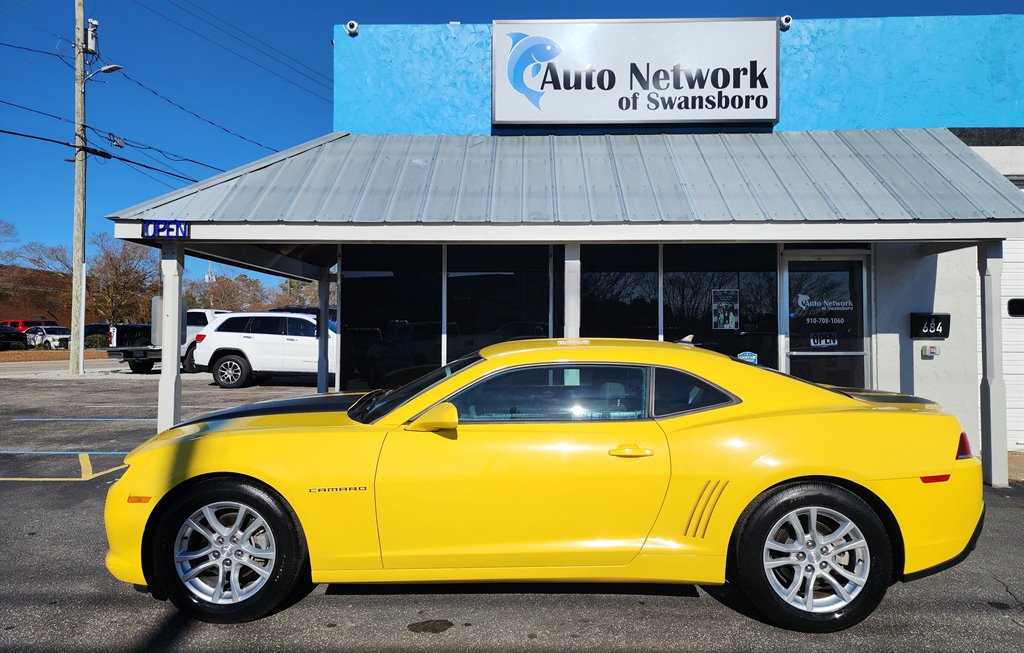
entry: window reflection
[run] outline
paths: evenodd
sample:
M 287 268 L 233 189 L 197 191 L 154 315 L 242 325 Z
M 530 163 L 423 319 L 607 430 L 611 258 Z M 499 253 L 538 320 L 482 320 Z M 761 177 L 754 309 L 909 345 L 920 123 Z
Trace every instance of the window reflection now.
M 549 271 L 548 264 L 548 246 L 448 246 L 448 358 L 452 359 L 494 343 L 523 338 L 546 338 L 548 334 Z
M 343 381 L 352 387 L 397 387 L 440 365 L 441 273 L 441 246 L 347 245 L 342 248 L 342 281 L 341 296 Z
M 581 247 L 581 305 L 580 328 L 582 336 L 658 339 L 657 272 L 658 253 L 656 245 L 591 245 Z
M 664 250 L 664 319 L 665 339 L 674 342 L 692 335 L 694 344 L 732 356 L 745 352 L 756 353 L 758 364 L 777 368 L 777 292 L 776 249 L 775 245 L 665 245 Z

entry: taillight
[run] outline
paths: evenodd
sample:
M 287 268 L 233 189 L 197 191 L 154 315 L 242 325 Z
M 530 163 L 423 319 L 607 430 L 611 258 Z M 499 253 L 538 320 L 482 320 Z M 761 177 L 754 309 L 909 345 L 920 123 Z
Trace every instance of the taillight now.
M 107 337 L 107 341 L 108 347 L 113 347 L 114 332 L 112 328 L 108 329 Z
M 972 457 L 972 454 L 968 437 L 964 431 L 960 435 L 956 458 L 958 459 L 968 459 Z
M 203 342 L 206 336 L 206 335 L 201 333 L 196 335 L 196 342 L 198 343 Z

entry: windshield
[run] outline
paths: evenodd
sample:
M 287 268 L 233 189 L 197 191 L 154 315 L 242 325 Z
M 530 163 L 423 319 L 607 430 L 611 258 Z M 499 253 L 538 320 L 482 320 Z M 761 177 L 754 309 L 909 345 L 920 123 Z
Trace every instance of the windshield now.
M 367 424 L 371 423 L 383 417 L 447 378 L 458 373 L 482 359 L 478 352 L 474 352 L 455 361 L 446 366 L 437 369 L 405 385 L 390 391 L 376 390 L 366 395 L 349 409 L 348 413 L 349 417 L 356 421 Z

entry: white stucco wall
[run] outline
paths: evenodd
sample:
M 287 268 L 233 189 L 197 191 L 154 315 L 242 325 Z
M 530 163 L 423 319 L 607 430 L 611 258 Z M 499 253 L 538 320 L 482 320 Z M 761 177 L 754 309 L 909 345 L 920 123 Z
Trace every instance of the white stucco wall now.
M 937 401 L 958 418 L 968 434 L 975 451 L 980 451 L 977 331 L 977 314 L 975 282 L 978 275 L 976 249 L 971 247 L 933 255 L 923 255 L 918 244 L 876 244 L 873 260 L 875 269 L 875 322 L 874 379 L 878 389 L 905 392 Z M 951 317 L 950 338 L 940 341 L 911 340 L 909 333 L 911 312 L 949 313 Z M 921 357 L 921 346 L 927 343 L 938 344 L 942 352 L 932 359 Z

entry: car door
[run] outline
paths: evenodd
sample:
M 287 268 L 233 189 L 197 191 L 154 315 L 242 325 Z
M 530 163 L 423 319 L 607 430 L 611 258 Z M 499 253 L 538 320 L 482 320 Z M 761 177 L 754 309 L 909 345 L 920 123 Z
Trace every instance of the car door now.
M 286 371 L 309 373 L 315 373 L 317 369 L 318 346 L 316 325 L 313 321 L 299 317 L 286 317 L 287 333 L 283 343 L 282 355 L 283 363 Z
M 37 346 L 39 344 L 40 327 L 31 327 L 25 331 L 28 346 L 33 347 Z
M 246 332 L 241 335 L 242 348 L 248 358 L 253 370 L 260 371 L 283 371 L 283 351 L 286 334 L 286 326 L 283 316 L 265 316 L 255 315 L 250 320 Z
M 633 559 L 642 546 L 664 498 L 670 472 L 669 453 L 663 431 L 648 416 L 648 369 L 642 366 L 571 364 L 522 367 L 493 374 L 450 397 L 459 412 L 459 426 L 454 433 L 417 432 L 400 429 L 388 433 L 377 468 L 378 514 L 383 561 L 386 568 L 457 568 L 622 565 Z

